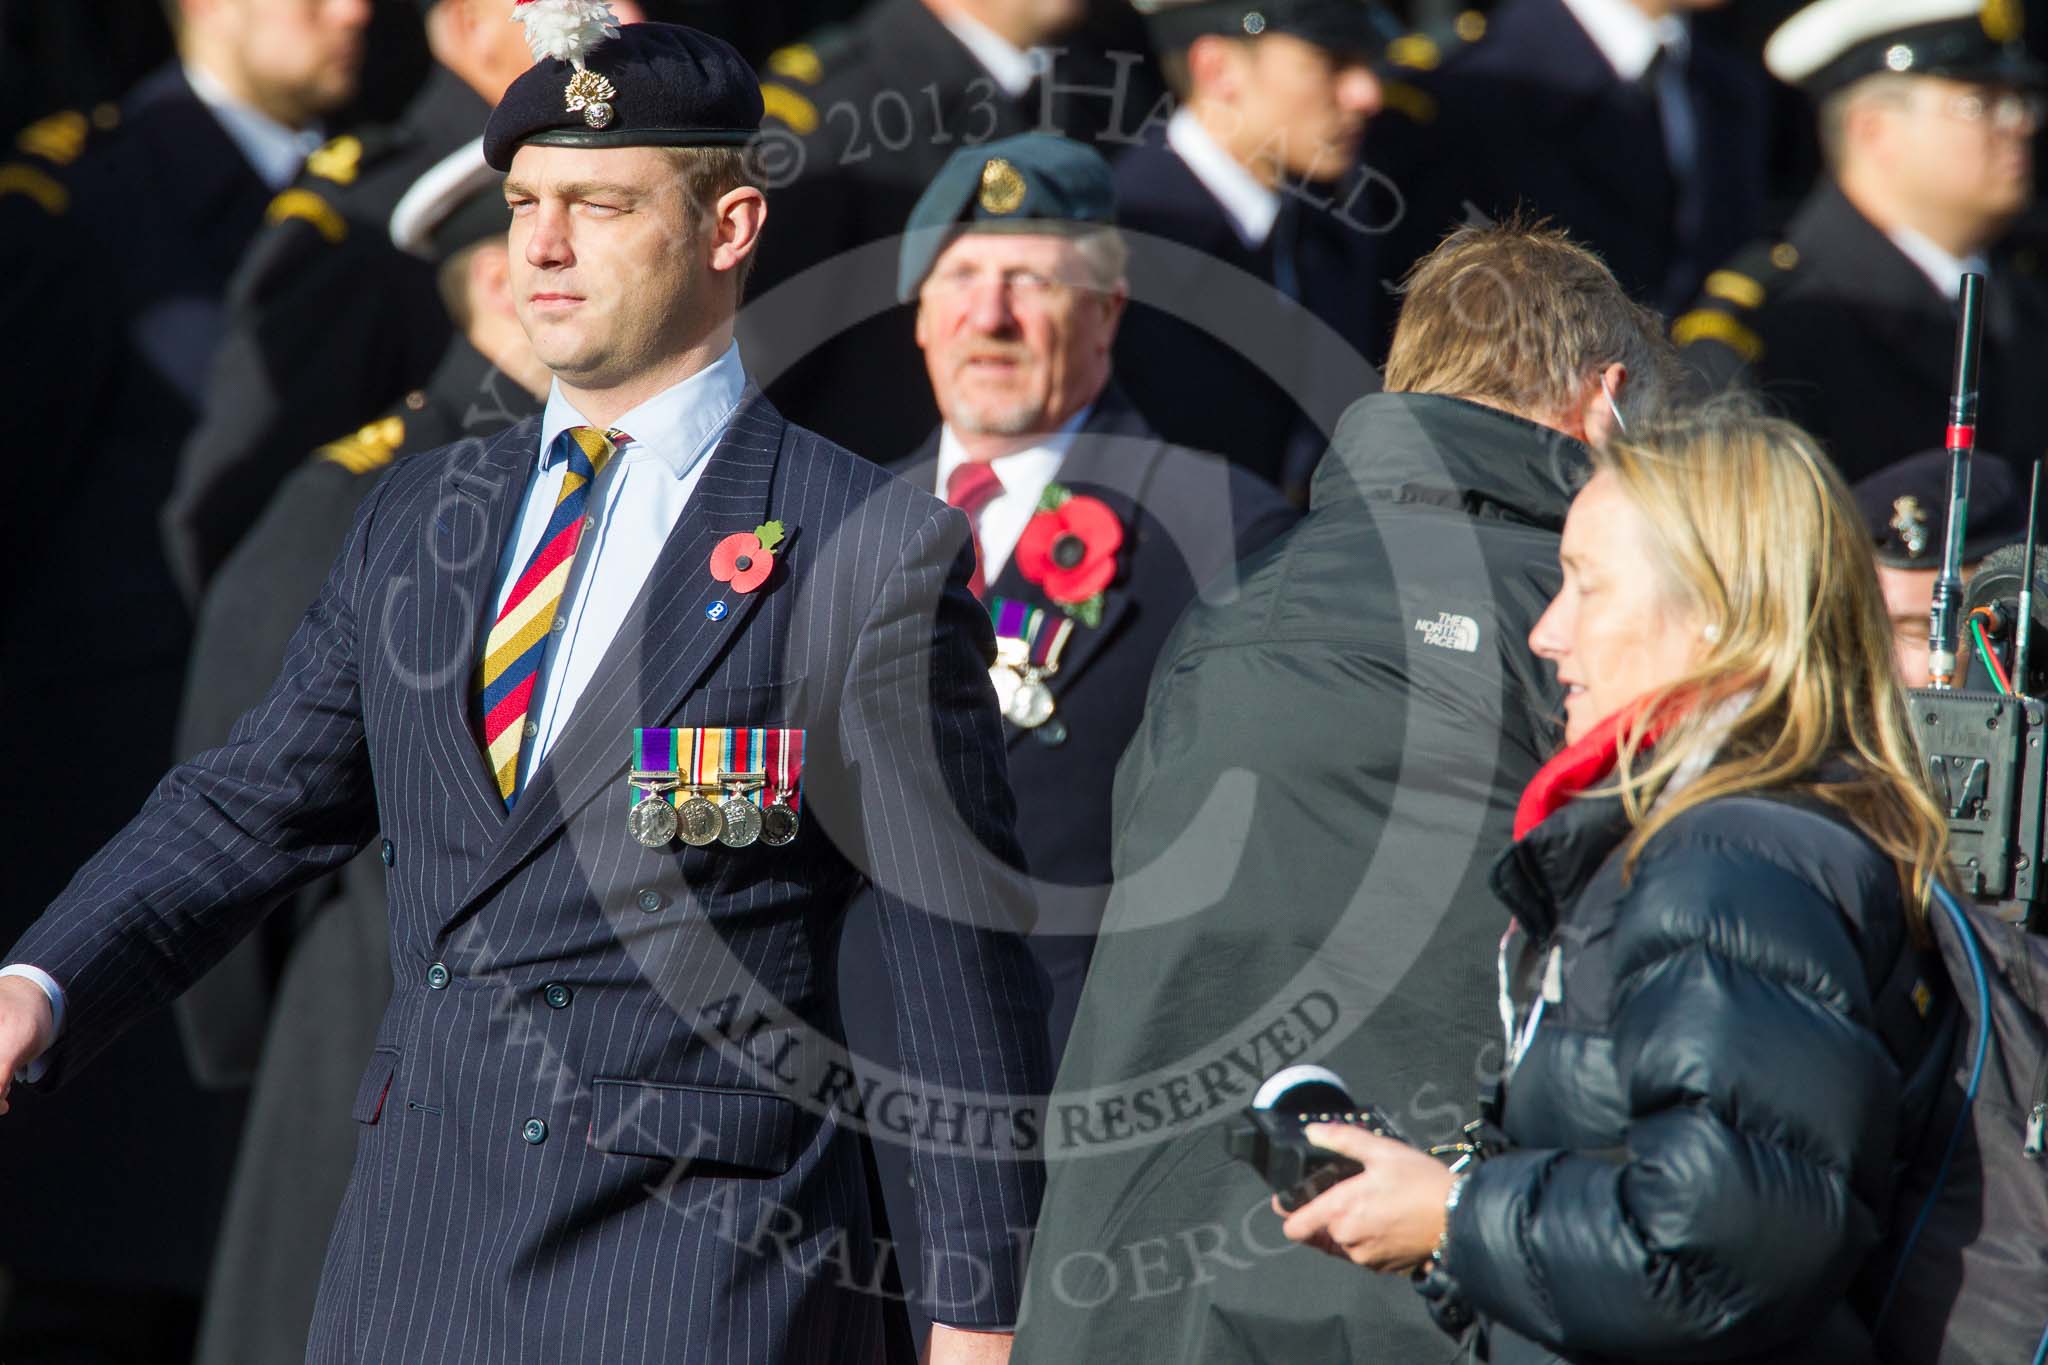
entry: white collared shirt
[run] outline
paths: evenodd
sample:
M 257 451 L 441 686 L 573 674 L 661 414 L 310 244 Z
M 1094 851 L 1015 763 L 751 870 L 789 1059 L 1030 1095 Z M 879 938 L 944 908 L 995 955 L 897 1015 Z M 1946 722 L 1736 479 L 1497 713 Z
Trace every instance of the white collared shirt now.
M 1958 258 L 1915 229 L 1900 225 L 1887 233 L 1889 239 L 1930 281 L 1945 299 L 1953 303 L 1960 297 L 1961 277 L 1965 272 L 1988 273 L 1988 263 L 1981 254 Z
M 1653 20 L 1629 0 L 1562 0 L 1568 10 L 1620 78 L 1629 82 L 1641 79 L 1660 50 L 1669 46 L 1683 52 L 1690 42 L 1689 28 L 1682 17 L 1671 15 Z
M 1043 49 L 1021 50 L 978 20 L 962 12 L 954 11 L 941 17 L 941 22 L 958 39 L 1001 89 L 1013 99 L 1020 98 L 1043 72 L 1047 64 L 1047 55 Z
M 522 783 L 556 740 L 625 619 L 692 494 L 708 458 L 737 407 L 747 382 L 736 342 L 710 366 L 631 409 L 611 425 L 632 438 L 604 467 L 587 496 L 586 511 L 591 520 L 582 534 L 557 615 L 561 625 L 550 638 L 527 715 L 538 731 L 522 746 Z M 498 565 L 494 621 L 551 519 L 568 466 L 564 459 L 546 463 L 557 436 L 569 427 L 588 424 L 555 384 L 551 389 L 542 418 L 539 444 L 520 519 Z
M 1093 407 L 1089 405 L 1035 445 L 995 458 L 990 464 L 1003 489 L 983 507 L 977 528 L 984 580 L 992 586 L 1011 557 L 1047 486 L 1055 480 L 1069 448 Z M 953 470 L 971 461 L 949 424 L 941 431 L 935 491 L 943 500 Z
M 1246 247 L 1257 250 L 1271 234 L 1281 208 L 1279 192 L 1263 184 L 1219 144 L 1190 109 L 1183 107 L 1172 115 L 1166 127 L 1167 146 L 1180 157 L 1201 184 L 1223 209 Z
M 255 172 L 271 190 L 282 190 L 296 178 L 308 155 L 321 145 L 323 138 L 317 128 L 296 131 L 236 99 L 220 81 L 202 67 L 186 62 L 182 70 L 196 97 L 205 104 Z

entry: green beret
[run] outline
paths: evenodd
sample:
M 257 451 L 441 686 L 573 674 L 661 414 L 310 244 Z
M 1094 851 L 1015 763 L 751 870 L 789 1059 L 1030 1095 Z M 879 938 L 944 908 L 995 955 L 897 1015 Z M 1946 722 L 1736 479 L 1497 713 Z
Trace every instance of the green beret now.
M 908 221 L 899 254 L 898 300 L 911 301 L 939 255 L 959 231 L 1048 232 L 1101 229 L 1116 224 L 1114 183 L 1108 163 L 1092 147 L 1054 134 L 1028 133 L 955 151 L 917 201 Z

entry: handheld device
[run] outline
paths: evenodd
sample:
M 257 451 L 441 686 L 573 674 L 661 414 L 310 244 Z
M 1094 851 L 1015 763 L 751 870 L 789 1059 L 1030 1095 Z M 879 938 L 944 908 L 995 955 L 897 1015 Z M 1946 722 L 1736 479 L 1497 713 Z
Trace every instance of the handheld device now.
M 1375 1108 L 1354 1102 L 1340 1077 L 1318 1065 L 1290 1066 L 1268 1078 L 1239 1118 L 1227 1127 L 1223 1136 L 1228 1153 L 1256 1169 L 1287 1211 L 1299 1208 L 1336 1183 L 1362 1171 L 1361 1163 L 1309 1143 L 1304 1131 L 1310 1123 L 1347 1123 L 1397 1141 L 1407 1141 L 1388 1119 Z

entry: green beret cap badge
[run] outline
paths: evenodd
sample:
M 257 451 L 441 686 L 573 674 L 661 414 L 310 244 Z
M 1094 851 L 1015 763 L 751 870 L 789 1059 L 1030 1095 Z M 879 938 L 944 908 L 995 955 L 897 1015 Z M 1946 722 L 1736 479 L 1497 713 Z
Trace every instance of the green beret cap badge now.
M 1026 183 L 1016 168 L 1008 160 L 998 157 L 989 160 L 984 166 L 980 180 L 979 201 L 982 208 L 991 213 L 1001 215 L 1015 212 L 1022 204 L 1026 194 Z

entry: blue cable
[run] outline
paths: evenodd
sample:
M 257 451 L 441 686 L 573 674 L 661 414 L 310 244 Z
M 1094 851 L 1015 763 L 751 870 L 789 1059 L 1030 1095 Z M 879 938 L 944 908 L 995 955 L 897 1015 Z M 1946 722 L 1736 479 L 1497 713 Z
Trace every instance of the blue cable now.
M 1992 1042 L 1990 991 L 1977 937 L 1965 914 L 1946 889 L 1936 882 L 1933 895 L 1951 919 L 1969 961 L 1978 1001 L 1978 1033 L 1975 1057 L 1964 1103 L 1945 1148 L 1931 1189 L 1899 1253 L 1893 1274 L 1872 1326 L 1874 1336 L 1886 1319 L 1916 1243 L 1939 1198 L 1964 1131 L 1968 1127 Z M 2032 1365 L 2048 1363 L 2048 1332 L 2044 1337 Z
M 2032 1365 L 2044 1365 L 2044 1362 L 2048 1362 L 2048 1328 L 2044 1328 L 2043 1337 L 2033 1359 Z

